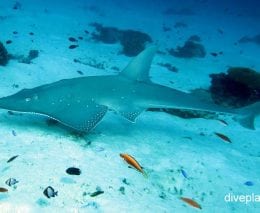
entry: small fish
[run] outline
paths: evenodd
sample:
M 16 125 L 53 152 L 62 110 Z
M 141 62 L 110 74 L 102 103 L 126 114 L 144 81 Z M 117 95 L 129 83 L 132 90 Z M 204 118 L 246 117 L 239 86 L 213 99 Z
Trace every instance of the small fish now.
M 92 197 L 94 197 L 104 193 L 104 191 L 100 190 L 97 191 L 92 193 L 89 195 Z
M 6 112 L 10 115 L 14 115 L 16 114 L 12 111 L 8 111 Z
M 139 163 L 134 159 L 135 158 L 130 155 L 125 153 L 122 154 L 121 152 L 120 157 L 121 157 L 130 165 L 140 172 L 146 177 L 147 177 L 147 175 L 143 170 Z
M 16 159 L 19 155 L 18 155 L 11 157 L 8 161 L 7 159 L 7 163 L 9 163 Z
M 0 192 L 8 192 L 8 189 L 1 187 L 0 188 Z
M 71 45 L 70 44 L 69 49 L 74 49 L 78 47 L 78 45 Z
M 180 170 L 182 174 L 185 178 L 188 178 L 188 176 L 186 172 L 182 169 Z
M 99 208 L 99 204 L 95 202 L 90 202 L 85 205 L 81 206 L 81 208 L 93 207 L 94 209 L 98 209 Z
M 16 130 L 12 130 L 12 134 L 13 136 L 17 136 L 16 132 L 14 131 Z
M 218 54 L 214 52 L 211 52 L 210 54 L 215 57 L 219 55 Z
M 29 35 L 33 36 L 35 34 L 32 32 L 30 32 Z
M 218 121 L 226 126 L 228 126 L 228 123 L 225 121 L 221 119 L 217 119 Z
M 43 192 L 44 195 L 48 198 L 54 197 L 58 195 L 58 191 L 54 192 L 56 191 L 52 188 L 54 187 L 48 186 Z
M 222 34 L 224 33 L 222 29 L 218 29 L 218 31 L 221 35 Z
M 81 36 L 78 37 L 79 40 L 83 40 L 83 37 Z
M 72 42 L 77 42 L 78 40 L 77 39 L 73 37 L 69 37 L 68 40 Z
M 101 147 L 97 146 L 95 149 L 96 152 L 101 152 L 105 150 L 103 147 Z
M 228 139 L 230 138 L 225 135 L 224 134 L 215 132 L 215 136 L 216 135 L 222 139 L 223 140 L 229 143 L 232 143 L 230 139 Z
M 12 42 L 12 40 L 8 40 L 7 39 L 6 44 L 11 44 Z
M 81 174 L 81 170 L 79 168 L 73 167 L 71 167 L 67 169 L 66 172 L 67 174 L 74 175 L 80 175 Z
M 11 187 L 12 186 L 19 182 L 20 181 L 18 181 L 14 178 L 10 178 L 4 182 L 6 183 L 6 184 Z
M 247 181 L 243 184 L 249 186 L 253 186 L 255 184 L 251 181 Z
M 192 140 L 192 137 L 186 136 L 182 138 Z
M 180 198 L 181 200 L 192 206 L 196 208 L 202 209 L 202 207 L 195 201 L 189 198 L 181 197 Z
M 77 73 L 81 75 L 85 74 L 81 71 L 79 70 L 78 70 Z

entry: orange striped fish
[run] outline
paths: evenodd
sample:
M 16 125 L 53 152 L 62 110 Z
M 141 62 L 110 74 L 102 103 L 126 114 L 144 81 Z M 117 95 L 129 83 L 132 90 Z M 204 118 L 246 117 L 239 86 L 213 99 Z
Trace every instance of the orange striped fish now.
M 216 135 L 219 137 L 223 140 L 229 143 L 232 143 L 230 139 L 228 139 L 230 138 L 225 135 L 221 133 L 215 132 L 215 136 Z
M 139 163 L 135 160 L 135 158 L 130 155 L 125 153 L 121 153 L 120 156 L 121 157 L 130 165 L 140 172 L 146 177 L 147 177 L 147 175 L 143 170 Z
M 202 209 L 202 207 L 195 201 L 189 198 L 181 197 L 180 198 L 181 200 L 192 206 L 196 208 Z

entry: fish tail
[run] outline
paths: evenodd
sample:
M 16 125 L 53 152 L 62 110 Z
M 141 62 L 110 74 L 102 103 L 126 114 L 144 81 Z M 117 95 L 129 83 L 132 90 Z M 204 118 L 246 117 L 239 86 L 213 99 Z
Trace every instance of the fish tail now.
M 255 117 L 259 115 L 260 113 L 260 102 L 256 102 L 256 103 L 241 108 L 236 110 L 237 114 L 234 119 L 240 123 L 243 127 L 254 130 L 255 129 L 254 120 L 255 122 Z
M 148 174 L 144 171 L 142 171 L 143 176 L 146 178 L 148 178 Z

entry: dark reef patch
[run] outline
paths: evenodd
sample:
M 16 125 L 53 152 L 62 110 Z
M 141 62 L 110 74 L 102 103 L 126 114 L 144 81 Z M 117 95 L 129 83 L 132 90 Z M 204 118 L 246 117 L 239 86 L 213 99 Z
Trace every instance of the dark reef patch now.
M 12 6 L 13 10 L 21 10 L 22 6 L 22 4 L 20 2 L 16 1 L 13 6 L 13 8 Z
M 169 63 L 157 63 L 158 65 L 166 68 L 170 71 L 173 72 L 178 72 L 178 68 L 177 68 L 171 64 Z
M 121 52 L 127 56 L 135 56 L 139 53 L 145 49 L 145 46 L 147 42 L 150 42 L 151 44 L 152 40 L 151 37 L 147 34 L 139 31 L 129 30 L 124 30 L 126 31 L 122 31 L 122 35 L 120 39 L 120 42 L 123 47 L 123 51 Z
M 19 61 L 20 63 L 31 64 L 33 59 L 37 58 L 39 55 L 39 51 L 37 50 L 30 50 L 28 56 L 22 56 L 22 57 Z
M 197 42 L 201 42 L 201 38 L 197 35 L 194 35 L 190 36 L 188 40 L 190 41 Z
M 206 51 L 204 46 L 200 43 L 199 43 L 201 39 L 200 38 L 199 36 L 195 35 L 193 35 L 188 39 L 182 47 L 179 46 L 175 49 L 172 48 L 168 50 L 169 54 L 175 57 L 184 58 L 193 58 L 197 57 L 198 58 L 202 58 L 206 56 Z
M 0 66 L 4 66 L 8 63 L 9 57 L 8 53 L 2 42 L 0 42 Z
M 29 53 L 28 57 L 31 61 L 32 60 L 38 57 L 39 55 L 39 51 L 37 50 L 30 50 Z
M 223 51 L 218 51 L 220 52 L 211 52 L 210 55 L 213 55 L 211 56 L 216 57 L 220 55 L 223 55 Z
M 103 26 L 99 24 L 96 24 L 91 26 L 94 26 L 96 28 L 96 32 L 92 33 L 91 35 L 94 40 L 102 42 L 108 44 L 112 44 L 117 43 L 120 39 L 120 35 L 121 33 L 117 28 L 113 27 L 103 27 Z
M 227 70 L 227 74 L 223 73 L 217 74 L 210 74 L 211 80 L 211 85 L 210 90 L 212 98 L 215 103 L 226 106 L 241 107 L 246 105 L 251 104 L 257 101 L 260 101 L 260 74 L 252 69 L 241 67 L 232 67 Z
M 171 31 L 171 28 L 166 26 L 164 23 L 162 28 L 163 30 L 163 32 L 167 32 Z
M 245 36 L 241 38 L 238 42 L 241 43 L 254 43 L 258 45 L 260 45 L 260 34 L 258 34 L 252 37 L 246 36 Z
M 192 9 L 188 8 L 183 8 L 177 9 L 173 8 L 169 8 L 163 11 L 164 16 L 165 15 L 174 15 L 187 16 L 191 16 L 195 15 L 195 13 Z
M 102 42 L 108 44 L 114 44 L 119 42 L 122 46 L 122 53 L 126 55 L 127 56 L 135 56 L 139 53 L 144 50 L 146 43 L 149 42 L 151 43 L 152 41 L 151 37 L 147 34 L 139 31 L 131 30 L 121 30 L 117 28 L 113 27 L 103 27 L 101 24 L 97 23 L 91 23 L 90 25 L 95 28 L 96 32 L 93 32 L 91 35 L 92 39 L 96 41 Z
M 185 23 L 183 22 L 177 22 L 174 24 L 174 28 L 177 28 L 175 29 L 180 28 L 185 28 L 189 26 Z
M 80 59 L 76 59 L 76 58 L 72 61 L 74 61 L 74 63 L 84 64 L 85 65 L 96 68 L 97 69 L 105 70 L 103 69 L 107 68 L 106 62 L 102 61 L 103 62 L 99 62 L 94 58 L 90 58 Z

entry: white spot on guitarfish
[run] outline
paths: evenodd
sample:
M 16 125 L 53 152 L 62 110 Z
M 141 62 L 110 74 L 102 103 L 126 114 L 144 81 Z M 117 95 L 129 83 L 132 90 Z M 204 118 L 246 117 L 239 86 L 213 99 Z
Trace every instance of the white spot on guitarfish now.
M 25 101 L 28 102 L 32 100 L 38 100 L 39 98 L 37 94 L 35 94 L 31 97 L 33 98 L 29 97 L 25 98 Z
M 34 94 L 33 97 L 34 100 L 38 100 L 38 95 L 36 94 Z

